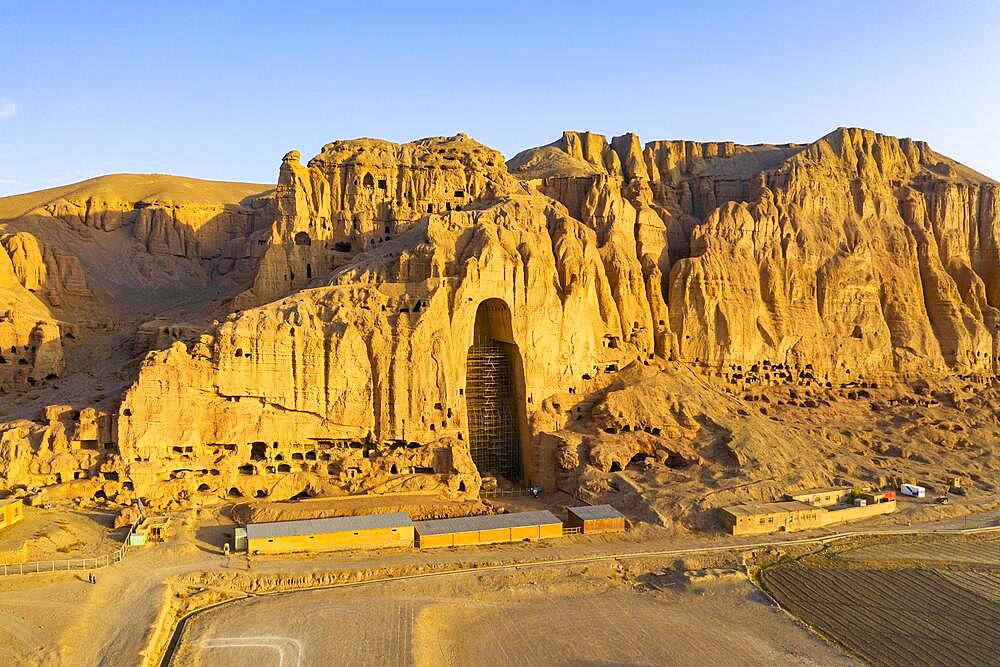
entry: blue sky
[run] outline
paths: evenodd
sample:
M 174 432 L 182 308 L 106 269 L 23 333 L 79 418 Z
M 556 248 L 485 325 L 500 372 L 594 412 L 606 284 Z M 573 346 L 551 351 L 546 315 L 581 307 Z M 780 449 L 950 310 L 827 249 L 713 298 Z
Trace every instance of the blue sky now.
M 269 2 L 64 3 L 0 1 L 0 195 L 28 191 L 113 172 L 158 172 L 217 179 L 274 182 L 282 154 L 293 148 L 310 157 L 330 140 L 372 135 L 398 141 L 463 131 L 508 155 L 556 139 L 564 128 L 612 134 L 635 130 L 644 141 L 672 138 L 758 142 L 811 141 L 840 125 L 869 127 L 885 133 L 926 139 L 934 148 L 1000 180 L 1000 2 L 820 2 L 672 3 L 502 2 Z

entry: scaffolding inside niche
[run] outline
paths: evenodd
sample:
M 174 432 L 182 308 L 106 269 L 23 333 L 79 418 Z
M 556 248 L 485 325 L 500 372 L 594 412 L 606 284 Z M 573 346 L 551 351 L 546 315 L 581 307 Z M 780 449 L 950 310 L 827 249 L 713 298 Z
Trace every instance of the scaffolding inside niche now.
M 475 341 L 468 353 L 467 365 L 466 394 L 470 448 L 472 458 L 481 474 L 498 475 L 510 481 L 520 480 L 520 429 L 514 388 L 513 363 L 514 346 L 489 339 Z

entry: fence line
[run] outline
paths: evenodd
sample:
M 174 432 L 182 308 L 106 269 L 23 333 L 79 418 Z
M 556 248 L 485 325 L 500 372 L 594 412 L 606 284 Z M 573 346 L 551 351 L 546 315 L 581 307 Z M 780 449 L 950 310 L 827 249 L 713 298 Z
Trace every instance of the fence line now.
M 84 571 L 100 569 L 121 561 L 125 558 L 133 531 L 138 522 L 129 526 L 129 530 L 121 547 L 110 553 L 91 558 L 37 561 L 15 564 L 7 564 L 0 566 L 0 576 L 7 576 L 70 571 Z
M 509 497 L 530 496 L 534 496 L 535 494 L 532 488 L 526 488 L 504 489 L 500 488 L 493 491 L 480 491 L 480 498 Z

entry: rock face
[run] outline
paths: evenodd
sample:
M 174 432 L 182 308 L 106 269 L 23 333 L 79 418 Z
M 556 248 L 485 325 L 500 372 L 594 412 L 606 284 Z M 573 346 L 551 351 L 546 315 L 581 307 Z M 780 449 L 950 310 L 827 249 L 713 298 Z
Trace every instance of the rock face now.
M 15 261 L 24 265 L 28 284 L 53 305 L 77 312 L 93 307 L 99 313 L 120 317 L 122 312 L 139 309 L 149 312 L 173 302 L 204 298 L 206 288 L 233 295 L 248 287 L 266 246 L 266 235 L 274 218 L 274 194 L 267 186 L 186 179 L 172 176 L 117 174 L 40 192 L 0 199 L 0 234 L 9 238 L 4 242 Z M 37 248 L 22 240 L 25 233 L 36 238 Z M 43 274 L 34 268 L 42 263 L 46 266 Z
M 357 254 L 388 242 L 405 233 L 429 213 L 459 211 L 470 202 L 509 191 L 511 182 L 500 153 L 460 135 L 449 139 L 434 138 L 401 145 L 379 140 L 367 139 L 331 142 L 304 168 L 298 151 L 290 151 L 282 161 L 276 193 L 277 220 L 271 231 L 270 241 L 251 289 L 238 300 L 239 305 L 260 305 L 310 284 L 313 279 L 350 264 Z
M 693 392 L 740 393 L 773 386 L 832 388 L 963 377 L 978 383 L 994 382 L 1000 360 L 1000 213 L 996 183 L 931 151 L 924 143 L 842 128 L 809 145 L 756 146 L 669 141 L 641 145 L 637 137 L 568 132 L 552 145 L 523 152 L 505 164 L 500 154 L 462 135 L 399 145 L 371 139 L 333 142 L 304 167 L 296 150 L 282 159 L 270 228 L 224 216 L 218 225 L 179 222 L 178 211 L 103 203 L 100 216 L 56 206 L 49 214 L 107 232 L 129 226 L 145 252 L 186 262 L 212 260 L 216 276 L 229 259 L 251 259 L 252 274 L 223 321 L 204 329 L 158 320 L 141 328 L 135 350 L 151 349 L 112 415 L 109 452 L 86 469 L 91 477 L 108 472 L 106 497 L 144 496 L 152 505 L 246 496 L 278 499 L 301 495 L 427 491 L 454 496 L 477 494 L 481 472 L 473 458 L 484 436 L 483 383 L 502 383 L 511 407 L 486 405 L 513 444 L 524 482 L 600 487 L 597 478 L 639 456 L 654 458 L 675 469 L 715 465 L 724 475 L 789 474 L 795 465 L 823 466 L 818 458 L 799 458 L 790 445 L 769 450 L 764 435 L 718 444 L 740 419 L 731 399 L 682 402 L 675 384 L 687 382 Z M 57 273 L 62 294 L 81 287 L 44 261 L 22 238 L 7 274 L 0 254 L 0 281 L 43 290 Z M 18 456 L 50 456 L 29 434 L 58 428 L 50 420 L 8 436 L 9 482 Z M 667 388 L 636 370 L 668 367 L 700 368 L 709 381 L 682 374 Z M 502 361 L 484 376 L 474 360 L 487 347 Z M 38 463 L 31 483 L 49 485 L 51 464 Z M 760 432 L 783 437 L 768 417 L 759 417 Z
M 63 372 L 63 355 L 60 326 L 52 317 L 47 304 L 35 295 L 50 285 L 62 285 L 58 279 L 50 281 L 39 244 L 30 234 L 18 234 L 12 237 L 0 237 L 0 394 L 22 391 L 43 381 L 57 377 Z

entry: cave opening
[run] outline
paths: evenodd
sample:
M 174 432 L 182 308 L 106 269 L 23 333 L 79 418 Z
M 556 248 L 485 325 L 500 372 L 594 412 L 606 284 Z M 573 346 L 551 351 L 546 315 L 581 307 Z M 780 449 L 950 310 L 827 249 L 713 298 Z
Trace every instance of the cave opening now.
M 251 445 L 251 450 L 250 461 L 262 461 L 266 459 L 267 445 L 263 442 L 253 442 Z
M 520 352 L 513 335 L 511 310 L 503 300 L 492 298 L 481 302 L 477 310 L 473 333 L 473 340 L 467 355 L 466 397 L 470 450 L 473 460 L 481 474 L 497 475 L 510 481 L 521 481 L 526 475 L 521 463 L 527 459 L 521 449 L 527 442 L 527 435 L 524 401 L 524 375 Z

